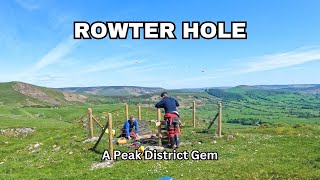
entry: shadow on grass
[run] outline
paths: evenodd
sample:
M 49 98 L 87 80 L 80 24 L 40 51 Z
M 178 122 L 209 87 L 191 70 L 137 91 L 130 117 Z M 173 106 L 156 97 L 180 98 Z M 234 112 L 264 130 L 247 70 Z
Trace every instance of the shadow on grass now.
M 184 125 L 180 128 L 193 128 L 193 125 Z
M 90 148 L 91 149 L 87 149 L 94 152 L 98 154 L 102 154 L 103 152 L 96 150 L 98 149 Z
M 207 134 L 209 134 L 209 131 L 207 130 L 198 130 L 200 131 L 196 131 L 196 133 Z

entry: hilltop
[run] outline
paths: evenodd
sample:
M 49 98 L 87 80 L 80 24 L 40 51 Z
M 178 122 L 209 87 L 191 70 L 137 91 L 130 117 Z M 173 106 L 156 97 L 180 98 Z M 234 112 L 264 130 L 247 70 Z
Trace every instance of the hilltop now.
M 255 87 L 263 89 L 269 89 L 280 90 L 284 91 L 295 92 L 305 94 L 320 94 L 320 84 L 294 84 L 290 85 L 259 85 L 255 86 Z
M 217 87 L 197 88 L 188 88 L 176 89 L 173 91 L 182 92 L 205 92 L 206 90 L 213 89 L 225 90 L 234 88 L 247 89 L 255 89 L 272 90 L 276 90 L 281 91 L 298 93 L 305 94 L 320 94 L 320 84 L 294 84 L 290 85 L 254 85 L 250 86 L 246 85 L 241 85 L 234 87 Z
M 0 83 L 0 104 L 5 105 L 28 106 L 56 106 L 70 104 L 77 104 L 86 102 L 87 98 L 86 96 L 79 94 L 64 92 L 59 91 L 48 88 L 38 86 L 26 83 L 20 82 L 9 82 L 5 83 Z
M 56 89 L 64 92 L 79 93 L 84 93 L 97 95 L 112 96 L 130 96 L 128 95 L 137 96 L 147 94 L 151 94 L 163 91 L 165 90 L 164 88 L 156 87 L 147 87 L 129 86 L 99 86 L 95 87 L 74 87 L 58 88 Z
M 22 107 L 23 106 L 60 106 L 76 104 L 109 104 L 120 103 L 139 104 L 147 106 L 153 106 L 154 103 L 159 100 L 160 92 L 167 90 L 160 87 L 119 86 L 78 87 L 58 88 L 51 88 L 43 87 L 21 82 L 8 82 L 6 83 L 0 83 L 0 104 Z M 290 96 L 296 98 L 302 98 L 304 94 L 320 94 L 320 85 L 262 85 L 252 86 L 242 85 L 234 87 L 195 88 L 174 89 L 168 90 L 170 95 L 177 98 L 183 107 L 189 107 L 190 103 L 195 100 L 199 106 L 205 105 L 209 103 L 215 103 L 221 100 L 225 101 L 244 100 L 252 99 L 261 100 L 274 96 L 277 99 L 281 99 L 285 96 Z

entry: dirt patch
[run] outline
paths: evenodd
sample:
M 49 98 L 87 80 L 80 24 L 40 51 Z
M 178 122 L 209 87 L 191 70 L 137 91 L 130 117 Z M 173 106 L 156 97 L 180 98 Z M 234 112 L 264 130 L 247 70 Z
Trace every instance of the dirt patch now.
M 147 134 L 143 135 L 139 135 L 139 139 L 145 139 L 156 138 L 156 134 Z
M 140 120 L 138 121 L 139 127 L 139 136 L 145 135 L 149 135 L 152 134 L 152 133 L 150 125 L 150 121 Z
M 192 108 L 193 101 L 195 101 L 196 105 L 196 107 L 200 107 L 205 106 L 208 101 L 208 99 L 204 98 L 196 98 L 193 96 L 189 96 L 185 98 L 181 96 L 177 96 L 177 98 L 179 102 L 181 108 Z
M 42 91 L 38 88 L 32 85 L 24 83 L 18 82 L 14 85 L 13 86 L 14 90 L 28 96 L 42 101 L 47 102 L 51 104 L 57 105 L 61 104 L 58 101 L 53 98 L 49 96 L 44 92 Z
M 63 92 L 64 97 L 67 101 L 72 102 L 85 102 L 87 98 L 86 96 L 78 94 L 74 94 L 65 92 Z
M 155 95 L 151 97 L 151 100 L 155 101 L 156 100 L 160 100 L 160 99 L 159 95 Z

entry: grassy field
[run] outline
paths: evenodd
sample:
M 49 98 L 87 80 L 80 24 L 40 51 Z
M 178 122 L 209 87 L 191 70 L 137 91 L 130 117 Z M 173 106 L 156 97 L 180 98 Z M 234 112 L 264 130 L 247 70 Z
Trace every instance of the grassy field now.
M 9 134 L 0 134 L 0 173 L 1 179 L 23 178 L 40 179 L 53 179 L 57 178 L 70 179 L 80 178 L 87 179 L 105 178 L 110 179 L 154 179 L 169 175 L 175 179 L 320 179 L 320 120 L 319 113 L 320 101 L 318 96 L 289 93 L 283 94 L 274 93 L 266 95 L 264 91 L 244 92 L 240 89 L 233 89 L 232 91 L 243 96 L 242 100 L 224 100 L 223 105 L 223 137 L 219 138 L 213 136 L 217 126 L 213 126 L 208 133 L 200 133 L 208 124 L 217 112 L 217 102 L 222 99 L 210 96 L 206 93 L 174 93 L 173 96 L 180 98 L 184 106 L 181 110 L 181 118 L 184 123 L 182 138 L 183 144 L 179 151 L 188 150 L 186 151 L 198 150 L 204 152 L 219 152 L 218 160 L 208 160 L 160 161 L 152 160 L 134 161 L 118 160 L 109 168 L 91 170 L 91 163 L 100 162 L 101 154 L 90 151 L 94 143 L 82 143 L 88 136 L 88 131 L 84 126 L 86 122 L 86 114 L 88 106 L 93 109 L 93 114 L 103 125 L 106 121 L 103 112 L 112 112 L 115 129 L 120 129 L 125 118 L 124 105 L 115 101 L 109 104 L 93 104 L 38 108 L 32 107 L 21 107 L 14 105 L 0 105 L 0 129 L 30 127 L 36 130 L 26 136 L 19 135 L 15 137 Z M 146 120 L 156 119 L 156 109 L 144 105 L 142 109 L 142 117 Z M 201 106 L 197 108 L 197 128 L 192 128 L 192 114 L 191 103 L 194 99 Z M 132 98 L 129 107 L 130 114 L 137 115 L 137 107 L 133 103 L 141 101 L 152 102 L 143 98 Z M 234 121 L 247 122 L 251 119 L 260 119 L 263 124 L 259 126 L 249 125 L 243 125 Z M 97 149 L 101 152 L 109 147 L 105 136 Z M 128 147 L 115 145 L 115 148 L 124 151 L 129 151 Z M 101 131 L 98 126 L 95 126 L 95 136 L 99 135 Z

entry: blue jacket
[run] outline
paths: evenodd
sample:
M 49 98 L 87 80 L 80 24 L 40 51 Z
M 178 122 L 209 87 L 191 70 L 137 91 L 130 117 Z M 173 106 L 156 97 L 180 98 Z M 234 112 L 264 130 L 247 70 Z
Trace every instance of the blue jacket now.
M 139 130 L 138 125 L 138 121 L 136 120 L 135 119 L 132 125 L 130 121 L 131 120 L 126 120 L 126 121 L 123 127 L 124 128 L 126 132 L 126 135 L 127 137 L 132 135 L 130 133 L 132 130 L 134 126 L 135 128 L 135 133 L 138 134 L 138 128 Z
M 157 108 L 163 108 L 165 109 L 165 113 L 170 113 L 176 111 L 177 111 L 177 107 L 179 107 L 179 103 L 178 102 L 175 98 L 170 97 L 166 97 L 164 98 L 154 106 Z

